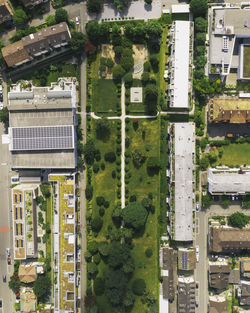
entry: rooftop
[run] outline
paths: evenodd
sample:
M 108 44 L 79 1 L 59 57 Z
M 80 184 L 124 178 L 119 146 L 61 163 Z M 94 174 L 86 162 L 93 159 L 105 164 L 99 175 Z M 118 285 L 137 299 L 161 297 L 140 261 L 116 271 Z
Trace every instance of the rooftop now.
M 223 296 L 210 296 L 209 299 L 209 313 L 227 313 L 227 301 L 225 297 Z
M 180 248 L 178 250 L 178 268 L 179 270 L 190 271 L 195 269 L 196 267 L 196 254 L 195 249 L 191 248 L 192 249 Z
M 236 252 L 242 250 L 249 250 L 250 248 L 250 228 L 244 228 L 242 229 L 229 227 L 227 226 L 222 226 L 218 227 L 216 226 L 210 226 L 210 234 L 209 238 L 210 244 L 210 250 L 214 252 L 225 252 L 234 250 Z
M 181 313 L 195 313 L 195 282 L 193 277 L 179 277 L 178 280 L 178 312 Z
M 20 291 L 20 309 L 21 313 L 36 313 L 37 311 L 37 300 L 32 288 L 26 287 L 22 287 Z
M 193 241 L 193 217 L 192 215 L 194 203 L 193 204 L 194 190 L 193 185 L 194 181 L 194 177 L 193 173 L 194 167 L 195 138 L 195 127 L 194 123 L 174 123 L 174 154 L 175 198 L 175 233 L 174 238 L 178 241 Z
M 173 108 L 189 108 L 189 71 L 190 49 L 190 25 L 191 25 L 189 21 L 175 21 L 174 38 L 174 43 L 175 47 L 174 49 L 173 72 L 174 77 L 173 82 Z
M 210 287 L 221 290 L 226 288 L 228 286 L 229 282 L 230 268 L 228 264 L 224 262 L 225 263 L 217 262 L 210 262 L 209 265 L 209 281 Z
M 215 168 L 209 168 L 208 173 L 208 189 L 211 194 L 245 194 L 246 192 L 250 192 L 250 168 L 248 167 L 235 168 L 221 167 Z
M 133 103 L 142 103 L 143 99 L 142 94 L 142 89 L 143 91 L 142 87 L 134 87 L 130 88 L 130 102 Z
M 30 283 L 35 281 L 37 276 L 36 267 L 37 266 L 31 265 L 22 265 L 22 263 L 19 267 L 18 274 L 20 281 L 26 283 Z
M 225 97 L 226 96 L 219 98 L 213 98 L 210 100 L 209 115 L 209 119 L 210 123 L 213 122 L 220 122 L 239 123 L 243 123 L 250 122 L 250 103 L 249 99 L 245 98 L 239 98 Z

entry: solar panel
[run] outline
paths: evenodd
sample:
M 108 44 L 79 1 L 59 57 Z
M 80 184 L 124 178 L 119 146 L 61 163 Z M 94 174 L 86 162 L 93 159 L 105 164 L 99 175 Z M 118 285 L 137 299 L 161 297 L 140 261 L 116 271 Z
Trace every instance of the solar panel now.
M 183 252 L 182 255 L 182 267 L 183 269 L 187 269 L 187 252 Z
M 42 150 L 65 149 L 74 149 L 73 131 L 73 127 L 68 125 L 66 126 L 54 126 L 34 127 L 12 128 L 12 150 L 20 151 L 27 150 Z

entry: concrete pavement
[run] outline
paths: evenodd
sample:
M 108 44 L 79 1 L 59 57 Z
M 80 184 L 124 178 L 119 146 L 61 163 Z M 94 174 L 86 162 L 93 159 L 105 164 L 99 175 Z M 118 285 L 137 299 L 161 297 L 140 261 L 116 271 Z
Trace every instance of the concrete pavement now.
M 122 113 L 121 118 L 121 207 L 124 208 L 125 208 L 125 141 L 126 135 L 125 126 L 126 128 L 125 121 L 126 116 L 125 97 L 125 84 L 123 79 L 122 78 L 121 93 L 121 109 Z

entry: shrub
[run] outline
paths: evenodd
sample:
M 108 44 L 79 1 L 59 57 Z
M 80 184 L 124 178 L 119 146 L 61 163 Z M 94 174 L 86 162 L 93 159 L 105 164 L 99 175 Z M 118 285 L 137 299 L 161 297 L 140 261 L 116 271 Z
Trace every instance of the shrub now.
M 107 152 L 104 157 L 106 162 L 112 163 L 116 161 L 116 156 L 114 152 Z
M 92 257 L 92 254 L 88 251 L 87 250 L 84 254 L 84 255 L 86 262 L 90 262 Z
M 96 217 L 92 220 L 91 225 L 93 231 L 98 233 L 101 229 L 103 224 L 103 220 L 100 217 Z
M 245 215 L 245 214 L 238 212 L 236 212 L 234 213 L 228 217 L 228 221 L 231 226 L 241 228 L 245 227 L 249 222 L 250 218 L 250 217 Z
M 91 200 L 93 196 L 93 188 L 89 183 L 86 187 L 85 191 L 85 195 L 87 200 Z
M 104 207 L 107 208 L 109 207 L 109 201 L 105 201 L 104 203 Z
M 44 183 L 40 185 L 40 189 L 42 193 L 45 198 L 49 198 L 51 194 L 50 191 L 50 185 L 46 183 Z
M 150 72 L 151 68 L 150 62 L 148 61 L 147 60 L 144 64 L 144 71 L 146 72 Z
M 93 168 L 94 173 L 98 173 L 98 172 L 100 168 L 98 163 L 94 163 Z
M 99 242 L 98 245 L 98 250 L 101 255 L 105 257 L 107 257 L 109 254 L 109 246 L 107 242 L 103 241 L 104 242 Z
M 96 197 L 96 202 L 98 206 L 100 206 L 104 205 L 105 201 L 105 198 L 102 196 L 98 196 L 100 197 Z
M 147 248 L 145 252 L 145 254 L 149 259 L 153 254 L 153 252 L 151 248 Z
M 90 274 L 92 276 L 96 275 L 98 273 L 98 269 L 96 264 L 92 262 L 90 263 L 88 263 L 87 266 L 87 270 L 88 274 Z
M 134 202 L 130 203 L 122 210 L 122 213 L 125 224 L 136 229 L 139 229 L 145 225 L 147 218 L 148 214 L 147 210 L 139 203 Z
M 99 210 L 99 214 L 102 218 L 104 216 L 105 212 L 104 208 L 101 207 Z
M 97 254 L 93 256 L 93 260 L 95 264 L 99 264 L 101 260 L 100 254 L 98 252 Z
M 146 284 L 144 280 L 145 279 L 137 279 L 133 281 L 132 285 L 132 289 L 135 295 L 141 296 L 145 290 L 146 288 Z

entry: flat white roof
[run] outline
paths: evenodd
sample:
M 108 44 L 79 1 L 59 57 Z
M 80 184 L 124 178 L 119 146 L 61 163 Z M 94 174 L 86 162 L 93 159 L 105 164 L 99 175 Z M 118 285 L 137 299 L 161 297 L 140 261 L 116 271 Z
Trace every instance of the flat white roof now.
M 189 8 L 189 4 L 179 4 L 181 5 L 177 4 L 179 5 L 172 5 L 172 13 L 188 13 L 190 12 Z
M 143 99 L 142 94 L 142 87 L 134 87 L 130 88 L 130 102 L 133 103 L 142 103 Z
M 169 311 L 169 303 L 168 299 L 164 299 L 163 295 L 160 294 L 159 299 L 160 300 L 159 303 L 160 306 L 159 313 L 168 313 Z
M 189 49 L 190 41 L 190 21 L 175 21 L 175 43 L 174 66 L 174 95 L 173 108 L 188 108 L 189 106 L 188 96 L 189 82 L 189 55 L 190 47 Z
M 250 168 L 248 167 L 243 169 L 241 172 L 239 168 L 233 168 L 209 168 L 208 173 L 208 189 L 211 194 L 216 193 L 223 193 L 234 194 L 250 192 Z
M 174 123 L 175 130 L 174 134 L 174 151 L 175 165 L 174 163 L 175 171 L 175 230 L 174 239 L 178 241 L 193 241 L 193 217 L 192 213 L 193 209 L 193 199 L 194 195 L 193 188 L 194 177 L 193 173 L 194 167 L 195 139 L 195 127 L 194 123 Z

